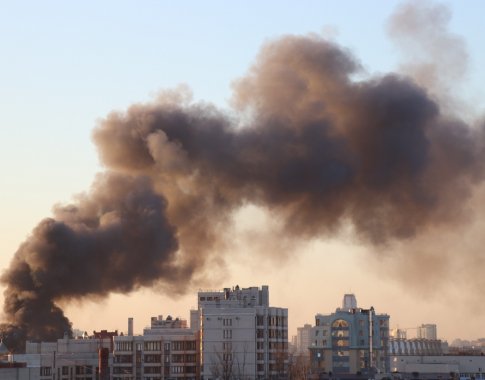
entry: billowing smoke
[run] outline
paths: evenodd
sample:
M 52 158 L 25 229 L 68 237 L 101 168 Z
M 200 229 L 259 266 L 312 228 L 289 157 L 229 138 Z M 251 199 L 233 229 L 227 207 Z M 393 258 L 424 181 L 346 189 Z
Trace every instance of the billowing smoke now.
M 390 19 L 388 26 L 389 35 L 401 52 L 402 60 L 401 70 L 412 77 L 420 84 L 426 87 L 432 95 L 438 98 L 441 104 L 447 107 L 451 111 L 463 106 L 457 98 L 456 93 L 466 76 L 468 67 L 468 55 L 465 42 L 460 36 L 454 34 L 448 30 L 448 24 L 451 18 L 451 11 L 442 4 L 437 4 L 425 1 L 405 3 L 398 7 Z
M 18 249 L 8 269 L 2 276 L 2 282 L 6 285 L 4 310 L 7 321 L 1 328 L 5 342 L 10 349 L 17 351 L 22 350 L 25 338 L 36 340 L 54 340 L 72 332 L 70 323 L 55 302 L 80 297 L 100 297 L 112 292 L 128 292 L 143 286 L 149 286 L 163 277 L 167 283 L 174 283 L 190 276 L 190 270 L 181 272 L 174 266 L 177 247 L 176 232 L 165 216 L 166 200 L 155 192 L 150 179 L 142 176 L 132 177 L 117 173 L 107 172 L 97 178 L 90 193 L 79 197 L 74 205 L 54 208 L 54 217 L 41 221 L 27 240 Z
M 211 105 L 192 103 L 183 93 L 161 96 L 153 103 L 132 105 L 126 112 L 113 112 L 97 126 L 92 135 L 102 162 L 110 172 L 99 177 L 90 193 L 80 197 L 74 205 L 56 208 L 54 218 L 43 220 L 18 251 L 1 280 L 7 285 L 5 307 L 7 322 L 31 339 L 54 339 L 69 329 L 69 322 L 55 303 L 74 297 L 98 297 L 113 292 L 123 292 L 155 284 L 184 287 L 197 274 L 203 273 L 207 260 L 218 259 L 223 236 L 234 212 L 248 204 L 260 206 L 281 221 L 284 236 L 299 239 L 329 236 L 350 224 L 361 242 L 379 247 L 394 241 L 411 241 L 437 226 L 452 228 L 465 222 L 469 215 L 464 205 L 483 179 L 484 125 L 471 126 L 448 113 L 426 89 L 408 77 L 393 74 L 362 80 L 355 79 L 361 66 L 348 51 L 317 36 L 288 36 L 266 44 L 248 74 L 234 83 L 234 103 L 237 116 L 220 111 Z

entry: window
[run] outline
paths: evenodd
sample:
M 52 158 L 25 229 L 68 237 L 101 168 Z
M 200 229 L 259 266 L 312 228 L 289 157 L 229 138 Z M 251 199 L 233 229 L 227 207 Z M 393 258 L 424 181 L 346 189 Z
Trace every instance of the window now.
M 77 366 L 76 365 L 75 370 L 76 375 L 80 375 L 88 373 L 86 370 L 87 368 L 87 366 Z
M 114 356 L 114 362 L 117 363 L 131 363 L 133 359 L 133 356 L 131 355 L 119 355 L 119 354 Z
M 144 343 L 144 350 L 147 351 L 161 351 L 161 341 L 148 341 Z
M 196 341 L 172 341 L 172 345 L 171 347 L 173 351 L 195 351 L 196 349 Z
M 170 371 L 174 374 L 184 373 L 184 367 L 182 366 L 173 366 L 171 367 L 172 371 Z
M 196 354 L 186 354 L 185 357 L 185 363 L 196 363 L 197 359 L 197 358 Z
M 132 351 L 132 342 L 130 341 L 117 341 L 116 344 L 116 350 L 119 351 Z
M 185 367 L 185 371 L 186 373 L 195 374 L 196 372 L 196 366 L 187 366 Z
M 160 363 L 161 361 L 161 355 L 157 355 L 149 354 L 148 355 L 144 355 L 144 359 L 145 363 Z
M 133 367 L 118 367 L 114 366 L 113 369 L 113 374 L 132 374 L 133 372 Z
M 145 367 L 144 369 L 144 373 L 149 374 L 156 374 L 161 373 L 161 367 L 157 366 L 153 366 L 151 367 Z
M 347 321 L 340 319 L 339 320 L 335 320 L 332 325 L 333 328 L 344 328 L 349 327 L 349 325 Z
M 50 376 L 51 374 L 51 367 L 40 367 L 40 376 Z
M 183 363 L 184 361 L 184 355 L 182 354 L 176 354 L 172 355 L 172 362 L 175 363 Z

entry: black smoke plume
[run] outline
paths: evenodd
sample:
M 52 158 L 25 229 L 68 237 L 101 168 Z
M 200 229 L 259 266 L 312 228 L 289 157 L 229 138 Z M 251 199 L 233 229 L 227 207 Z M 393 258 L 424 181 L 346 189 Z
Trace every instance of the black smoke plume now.
M 154 192 L 150 179 L 142 176 L 132 177 L 117 173 L 107 172 L 97 178 L 90 193 L 79 197 L 74 205 L 55 208 L 53 218 L 43 219 L 29 237 L 18 249 L 8 269 L 2 276 L 1 281 L 8 286 L 5 292 L 4 311 L 7 321 L 1 328 L 5 343 L 12 350 L 21 351 L 26 338 L 33 340 L 54 340 L 72 332 L 70 322 L 55 302 L 81 297 L 100 297 L 112 292 L 128 292 L 143 286 L 149 286 L 161 278 L 174 282 L 190 274 L 178 271 L 174 266 L 177 243 L 174 230 L 165 217 L 166 201 L 162 196 Z
M 181 95 L 163 96 L 151 103 L 133 105 L 127 111 L 110 113 L 94 130 L 93 137 L 103 163 L 110 171 L 98 178 L 91 193 L 80 197 L 74 205 L 56 208 L 54 218 L 43 220 L 16 253 L 2 280 L 7 287 L 5 298 L 6 332 L 10 328 L 31 339 L 54 339 L 70 329 L 69 322 L 56 304 L 74 297 L 100 297 L 112 292 L 125 292 L 159 283 L 184 289 L 196 273 L 202 273 L 208 260 L 218 257 L 221 239 L 234 211 L 249 203 L 262 207 L 283 223 L 283 236 L 299 239 L 327 236 L 350 224 L 361 241 L 379 247 L 394 241 L 411 240 L 437 226 L 450 228 L 467 220 L 468 214 L 464 206 L 483 179 L 484 145 L 484 125 L 472 126 L 449 114 L 425 88 L 406 76 L 390 74 L 363 80 L 356 79 L 361 66 L 348 51 L 317 36 L 288 36 L 266 44 L 248 74 L 234 83 L 234 104 L 238 116 L 226 114 L 210 105 L 190 102 Z

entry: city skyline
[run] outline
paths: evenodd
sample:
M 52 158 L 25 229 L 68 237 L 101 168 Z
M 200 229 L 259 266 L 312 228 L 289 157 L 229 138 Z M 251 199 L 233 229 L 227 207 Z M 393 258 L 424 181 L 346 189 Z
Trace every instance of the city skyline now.
M 108 171 L 102 146 L 93 131 L 106 129 L 112 111 L 123 113 L 134 103 L 140 108 L 151 106 L 162 96 L 180 97 L 188 104 L 213 105 L 225 118 L 244 119 L 234 102 L 239 80 L 250 76 L 266 57 L 260 53 L 269 43 L 281 44 L 292 39 L 323 46 L 327 40 L 363 67 L 351 79 L 367 83 L 389 72 L 410 74 L 443 109 L 442 116 L 459 115 L 465 125 L 478 129 L 485 98 L 483 91 L 485 57 L 479 42 L 484 29 L 479 16 L 483 6 L 479 1 L 438 3 L 361 2 L 348 1 L 338 6 L 330 2 L 308 2 L 304 8 L 293 2 L 269 2 L 264 5 L 238 5 L 233 9 L 218 1 L 206 6 L 185 1 L 178 5 L 144 3 L 139 7 L 125 3 L 68 5 L 51 2 L 42 4 L 5 5 L 0 28 L 8 58 L 2 65 L 0 98 L 5 108 L 0 115 L 3 171 L 1 208 L 3 212 L 0 269 L 7 270 L 16 251 L 43 218 L 52 216 L 52 206 L 69 204 L 76 193 L 89 192 L 97 173 Z M 261 199 L 242 202 L 221 220 L 210 219 L 226 226 L 212 252 L 198 271 L 186 281 L 165 283 L 139 281 L 127 287 L 129 294 L 123 295 L 123 282 L 110 289 L 84 293 L 74 290 L 59 302 L 76 329 L 122 329 L 128 316 L 135 318 L 135 331 L 153 315 L 177 314 L 186 319 L 198 289 L 220 289 L 230 285 L 266 284 L 271 288 L 271 304 L 289 308 L 289 335 L 306 323 L 313 323 L 314 314 L 334 312 L 344 293 L 355 293 L 360 307 L 372 307 L 391 316 L 390 327 L 410 328 L 427 323 L 437 324 L 439 339 L 473 339 L 485 336 L 482 321 L 485 310 L 480 301 L 481 270 L 484 256 L 480 253 L 481 209 L 477 207 L 483 187 L 478 171 L 469 188 L 455 187 L 466 202 L 453 201 L 455 216 L 450 228 L 442 229 L 439 223 L 423 223 L 423 232 L 375 244 L 367 229 L 345 220 L 321 233 L 304 233 L 290 237 L 282 227 L 283 223 Z M 436 61 L 436 75 L 449 74 L 448 81 L 425 76 L 412 65 L 425 53 L 408 45 L 397 27 L 405 5 L 424 13 L 424 19 L 437 21 L 420 33 L 434 36 L 437 53 L 451 46 L 441 69 Z M 192 91 L 194 101 L 184 100 Z

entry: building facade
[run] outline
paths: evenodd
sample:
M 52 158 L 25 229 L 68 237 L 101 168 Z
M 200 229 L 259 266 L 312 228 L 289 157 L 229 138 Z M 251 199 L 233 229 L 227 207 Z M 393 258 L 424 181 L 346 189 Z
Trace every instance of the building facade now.
M 39 343 L 31 342 L 26 342 L 26 354 L 9 355 L 10 370 L 6 371 L 0 371 L 0 379 L 6 379 L 39 380 L 110 380 L 111 361 L 109 353 L 113 345 L 113 336 L 117 335 L 117 332 L 97 331 L 91 336 L 85 336 L 74 339 L 65 337 L 54 342 L 43 342 Z
M 301 355 L 309 355 L 309 348 L 311 344 L 312 334 L 313 329 L 312 325 L 308 324 L 306 324 L 302 327 L 297 328 L 296 345 L 296 354 Z
M 436 379 L 440 379 L 481 380 L 485 379 L 485 356 L 479 355 L 470 356 L 462 355 L 393 355 L 391 358 L 391 369 L 395 376 L 404 379 Z
M 390 373 L 389 348 L 389 316 L 385 314 L 376 314 L 373 307 L 366 309 L 357 307 L 357 302 L 354 295 L 348 293 L 344 297 L 342 308 L 338 308 L 335 313 L 328 315 L 317 314 L 315 318 L 315 326 L 311 333 L 310 356 L 312 372 L 319 374 L 331 373 L 335 375 L 341 374 L 343 375 L 354 374 L 371 375 L 377 373 Z
M 227 288 L 221 291 L 202 291 L 198 293 L 198 309 L 191 312 L 191 326 L 198 325 L 200 344 L 201 379 L 205 380 L 226 379 L 268 379 L 284 377 L 286 373 L 288 346 L 288 309 L 269 306 L 269 291 L 268 286 L 244 288 L 237 286 L 231 289 Z
M 417 328 L 417 338 L 420 339 L 433 340 L 437 340 L 437 328 L 436 324 L 423 324 Z
M 143 335 L 133 336 L 135 335 L 117 336 L 114 341 L 112 380 L 172 380 L 179 379 L 196 380 L 199 376 L 199 348 L 197 331 L 188 328 L 185 320 L 178 318 L 174 319 L 169 316 L 165 319 L 160 316 L 151 318 L 151 326 L 144 329 Z
M 443 343 L 441 340 L 419 339 L 409 339 L 391 338 L 389 345 L 390 355 L 427 355 L 436 356 L 444 354 L 443 349 Z

